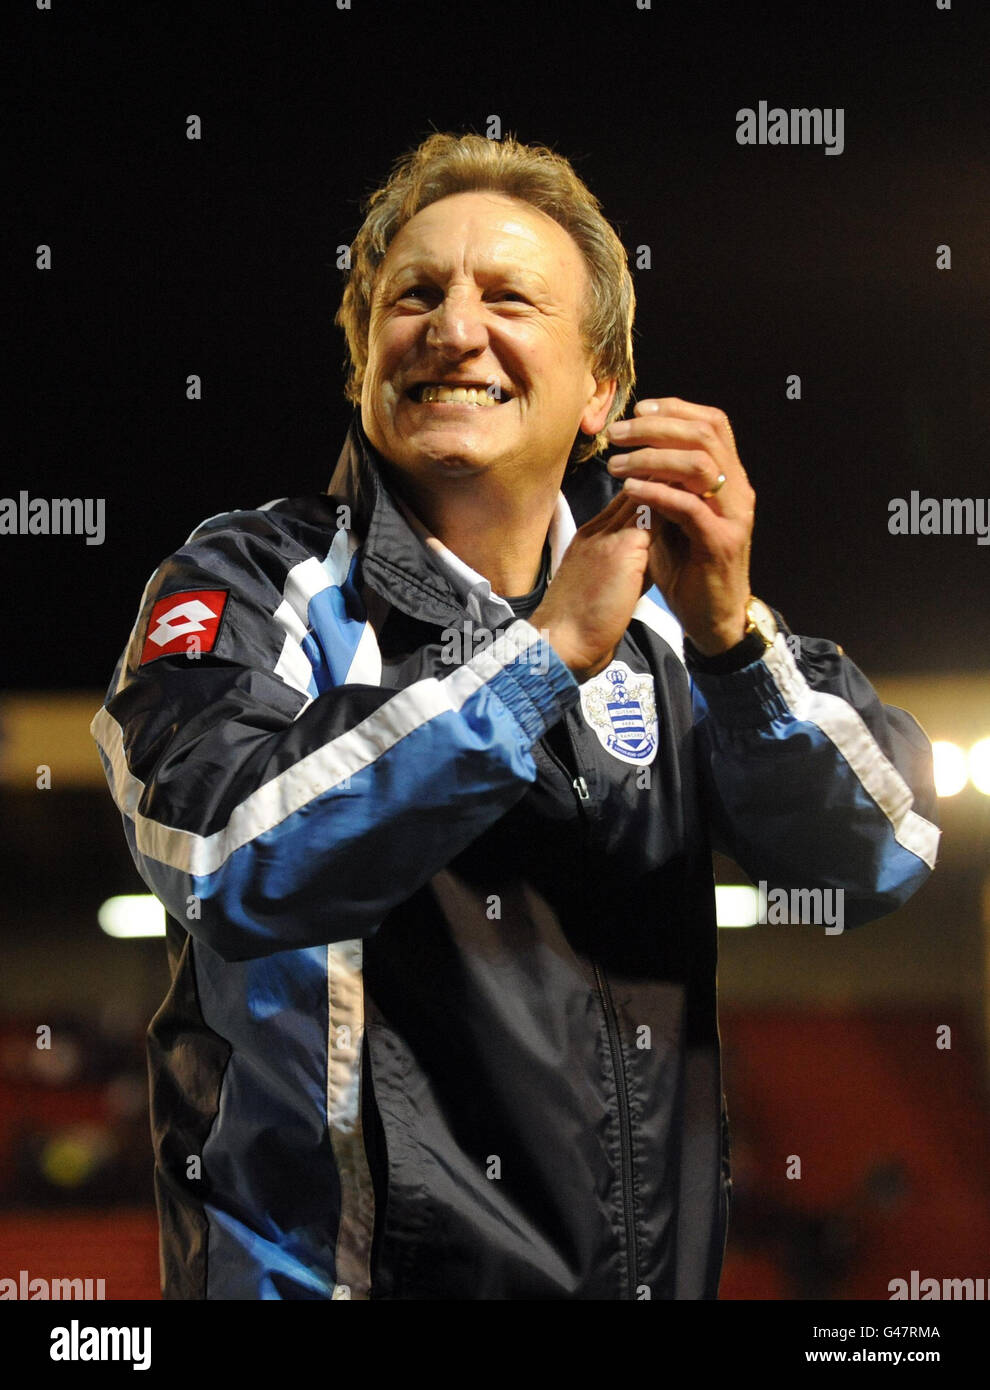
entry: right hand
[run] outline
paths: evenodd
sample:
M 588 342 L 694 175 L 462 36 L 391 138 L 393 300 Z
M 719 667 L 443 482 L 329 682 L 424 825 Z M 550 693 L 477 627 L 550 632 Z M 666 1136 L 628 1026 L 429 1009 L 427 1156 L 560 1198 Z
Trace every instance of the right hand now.
M 528 620 L 533 626 L 546 631 L 551 645 L 580 684 L 607 667 L 645 588 L 652 532 L 635 525 L 640 502 L 621 492 L 598 515 L 577 530 L 542 601 Z

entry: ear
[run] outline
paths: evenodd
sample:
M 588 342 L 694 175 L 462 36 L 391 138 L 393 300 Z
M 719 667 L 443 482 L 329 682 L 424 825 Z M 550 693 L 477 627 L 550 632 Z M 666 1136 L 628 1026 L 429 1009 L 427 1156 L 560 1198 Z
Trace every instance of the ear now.
M 594 389 L 585 406 L 580 419 L 580 428 L 583 433 L 593 436 L 598 434 L 604 427 L 617 390 L 617 380 L 608 378 L 596 379 L 592 378 Z

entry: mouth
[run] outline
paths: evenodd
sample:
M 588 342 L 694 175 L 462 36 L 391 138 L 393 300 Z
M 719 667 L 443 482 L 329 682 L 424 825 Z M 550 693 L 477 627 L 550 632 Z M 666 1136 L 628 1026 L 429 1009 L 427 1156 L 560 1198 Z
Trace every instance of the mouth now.
M 511 397 L 496 384 L 476 383 L 454 385 L 436 382 L 422 382 L 416 384 L 406 393 L 408 398 L 416 403 L 445 405 L 449 404 L 466 405 L 484 408 L 491 408 L 501 404 Z

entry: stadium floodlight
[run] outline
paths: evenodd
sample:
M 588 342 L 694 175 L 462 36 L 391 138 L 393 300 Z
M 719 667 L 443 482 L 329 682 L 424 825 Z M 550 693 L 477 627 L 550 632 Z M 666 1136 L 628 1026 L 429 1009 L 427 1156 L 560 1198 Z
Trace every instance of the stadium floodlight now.
M 721 884 L 716 886 L 717 925 L 721 928 L 734 928 L 747 927 L 757 924 L 759 916 L 759 897 L 757 889 L 751 885 L 733 884 Z
M 971 749 L 968 756 L 968 767 L 970 780 L 977 789 L 985 795 L 990 795 L 990 737 L 979 740 Z
M 942 798 L 954 796 L 960 792 L 965 785 L 969 775 L 966 756 L 962 748 L 953 742 L 941 740 L 932 742 L 935 786 L 937 795 Z
M 130 894 L 111 897 L 101 904 L 97 914 L 100 927 L 109 936 L 120 939 L 132 939 L 165 936 L 166 932 L 164 908 L 157 898 L 151 895 Z

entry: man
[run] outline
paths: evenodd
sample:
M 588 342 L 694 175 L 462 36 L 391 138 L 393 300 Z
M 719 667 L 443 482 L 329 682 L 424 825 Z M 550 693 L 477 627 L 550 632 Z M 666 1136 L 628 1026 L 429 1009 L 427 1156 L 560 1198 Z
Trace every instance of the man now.
M 748 589 L 754 498 L 723 412 L 677 399 L 640 400 L 631 421 L 617 422 L 632 386 L 632 287 L 620 242 L 567 162 L 541 148 L 436 134 L 405 159 L 369 205 L 341 312 L 351 358 L 350 397 L 360 405 L 328 494 L 212 517 L 154 574 L 95 732 L 140 873 L 167 907 L 172 989 L 148 1032 L 164 1289 L 167 1298 L 714 1299 L 725 1237 L 729 1178 L 716 1020 L 713 844 L 771 885 L 844 889 L 846 924 L 872 919 L 903 903 L 933 867 L 936 849 L 929 745 L 910 716 L 882 707 L 864 678 L 831 642 L 792 637 Z M 624 450 L 606 467 L 589 456 L 608 439 Z

